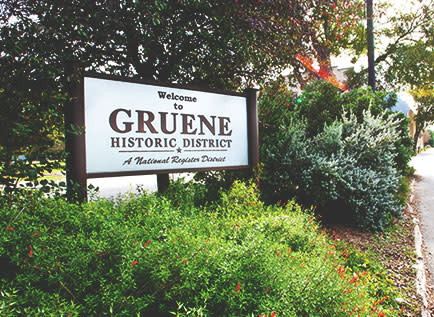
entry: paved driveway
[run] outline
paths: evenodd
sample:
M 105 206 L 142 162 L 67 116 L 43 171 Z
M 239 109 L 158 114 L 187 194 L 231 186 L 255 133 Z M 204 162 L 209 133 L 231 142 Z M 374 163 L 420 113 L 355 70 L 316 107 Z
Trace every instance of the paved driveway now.
M 415 184 L 415 195 L 417 202 L 417 207 L 419 212 L 421 224 L 421 229 L 427 252 L 427 264 L 430 271 L 431 279 L 431 285 L 434 285 L 434 147 L 420 154 L 413 158 L 410 164 L 416 169 L 417 180 Z

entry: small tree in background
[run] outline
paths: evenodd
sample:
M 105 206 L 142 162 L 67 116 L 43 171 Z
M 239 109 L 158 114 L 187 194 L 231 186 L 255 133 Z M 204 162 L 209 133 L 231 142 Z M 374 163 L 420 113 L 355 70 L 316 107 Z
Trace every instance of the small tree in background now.
M 417 103 L 417 112 L 414 117 L 415 123 L 414 146 L 415 151 L 417 147 L 418 140 L 421 134 L 430 124 L 434 123 L 434 88 L 419 88 L 411 91 L 411 93 Z

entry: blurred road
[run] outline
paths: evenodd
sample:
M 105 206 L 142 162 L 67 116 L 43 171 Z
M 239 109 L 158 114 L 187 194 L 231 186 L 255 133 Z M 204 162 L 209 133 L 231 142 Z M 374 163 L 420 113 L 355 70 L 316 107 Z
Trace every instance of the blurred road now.
M 140 176 L 128 176 L 120 177 L 98 178 L 88 179 L 87 182 L 88 187 L 91 184 L 96 187 L 99 187 L 99 190 L 97 194 L 98 197 L 111 198 L 118 196 L 120 194 L 124 194 L 130 192 L 137 193 L 137 187 L 140 186 L 144 190 L 148 192 L 152 192 L 157 191 L 157 179 L 156 175 L 142 175 Z M 192 178 L 194 174 L 190 173 L 176 174 L 170 174 L 170 179 L 174 180 L 182 177 L 189 181 Z
M 420 218 L 422 234 L 426 248 L 426 260 L 428 268 L 430 272 L 430 284 L 434 286 L 434 148 L 431 148 L 413 158 L 410 164 L 412 166 L 416 169 L 415 175 L 417 180 L 414 185 L 415 197 Z
M 149 192 L 153 192 L 157 190 L 157 179 L 156 175 L 143 175 L 139 176 L 127 176 L 119 177 L 97 178 L 87 179 L 87 186 L 92 185 L 100 188 L 96 196 L 107 198 L 115 197 L 121 194 L 124 194 L 128 192 L 137 193 L 137 186 L 141 186 L 145 190 Z

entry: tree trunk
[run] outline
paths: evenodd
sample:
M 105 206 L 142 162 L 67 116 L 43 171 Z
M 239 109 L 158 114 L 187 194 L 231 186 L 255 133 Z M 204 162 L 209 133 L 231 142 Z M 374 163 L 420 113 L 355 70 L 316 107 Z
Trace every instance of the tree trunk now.
M 418 150 L 417 145 L 418 145 L 418 141 L 420 134 L 422 130 L 416 123 L 414 138 L 414 150 L 417 154 Z

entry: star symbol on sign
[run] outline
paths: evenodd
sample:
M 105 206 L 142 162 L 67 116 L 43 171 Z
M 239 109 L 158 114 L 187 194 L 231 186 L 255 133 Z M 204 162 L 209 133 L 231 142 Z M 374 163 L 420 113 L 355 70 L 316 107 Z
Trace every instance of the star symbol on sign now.
M 180 151 L 182 151 L 180 147 L 178 147 L 177 152 L 180 153 L 182 152 Z

